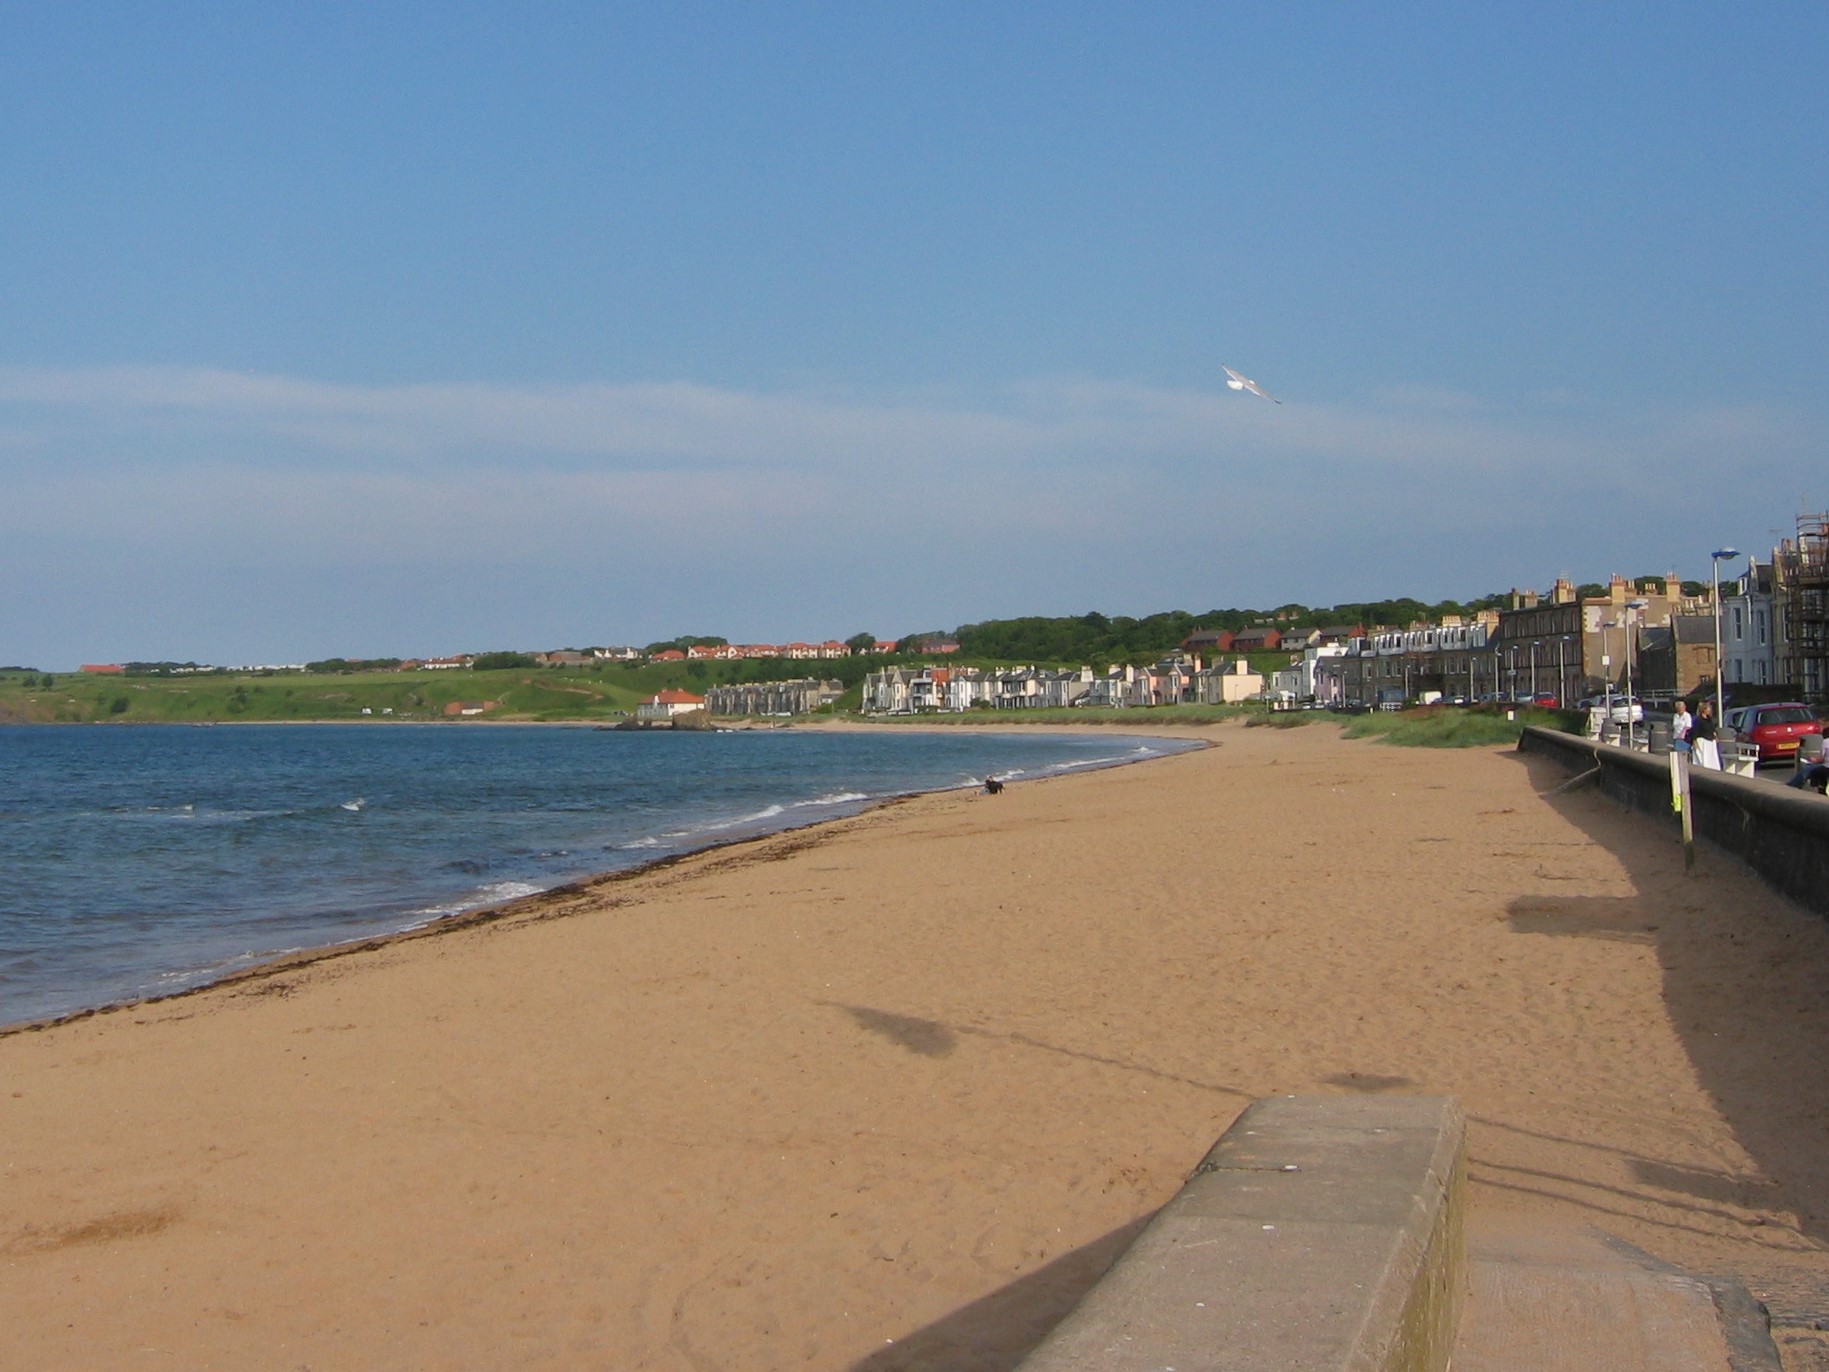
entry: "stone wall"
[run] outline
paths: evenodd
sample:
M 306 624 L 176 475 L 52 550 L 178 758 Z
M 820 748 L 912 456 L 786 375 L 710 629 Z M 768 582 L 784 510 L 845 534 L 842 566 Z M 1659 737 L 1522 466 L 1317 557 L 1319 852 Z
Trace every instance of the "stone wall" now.
M 1693 832 L 1745 861 L 1772 887 L 1814 912 L 1829 915 L 1829 801 L 1819 795 L 1779 784 L 1788 772 L 1769 773 L 1765 778 L 1742 778 L 1692 766 L 1690 776 Z M 1672 809 L 1668 756 L 1634 752 L 1556 731 L 1530 727 L 1520 737 L 1519 750 L 1553 758 L 1575 773 L 1599 768 L 1594 784 L 1605 794 L 1667 823 L 1676 842 L 1678 821 Z

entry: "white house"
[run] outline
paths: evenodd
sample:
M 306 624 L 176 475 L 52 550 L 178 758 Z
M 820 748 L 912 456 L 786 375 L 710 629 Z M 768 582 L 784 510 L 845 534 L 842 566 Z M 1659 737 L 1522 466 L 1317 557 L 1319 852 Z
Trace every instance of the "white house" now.
M 1767 685 L 1777 681 L 1772 563 L 1762 565 L 1750 557 L 1748 567 L 1733 583 L 1722 583 L 1721 626 L 1723 682 Z
M 679 689 L 665 689 L 637 706 L 637 718 L 646 721 L 669 721 L 681 715 L 704 710 L 706 706 L 706 698 Z
M 1202 703 L 1212 704 L 1235 703 L 1260 697 L 1264 691 L 1265 678 L 1251 668 L 1247 659 L 1241 657 L 1226 666 L 1204 670 L 1196 675 L 1198 696 Z

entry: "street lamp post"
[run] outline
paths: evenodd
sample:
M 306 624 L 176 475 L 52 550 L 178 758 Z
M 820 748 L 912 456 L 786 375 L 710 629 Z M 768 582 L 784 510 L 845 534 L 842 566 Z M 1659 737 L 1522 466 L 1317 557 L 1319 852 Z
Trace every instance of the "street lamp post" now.
M 1600 732 L 1604 739 L 1612 733 L 1612 709 L 1613 681 L 1610 654 L 1610 630 L 1616 625 L 1614 620 L 1601 620 L 1599 626 L 1601 634 L 1600 666 L 1603 679 L 1603 721 Z
M 1649 603 L 1643 599 L 1635 599 L 1626 602 L 1624 609 L 1627 610 L 1625 656 L 1626 680 L 1626 718 L 1629 749 L 1636 747 L 1636 732 L 1633 711 L 1634 707 L 1633 668 L 1635 611 L 1640 615 Z
M 1724 714 L 1724 699 L 1722 651 L 1722 621 L 1719 584 L 1719 567 L 1722 560 L 1736 558 L 1741 555 L 1737 549 L 1723 548 L 1711 553 L 1711 583 L 1713 603 L 1715 663 L 1714 667 L 1716 700 L 1715 723 L 1717 729 L 1721 727 Z

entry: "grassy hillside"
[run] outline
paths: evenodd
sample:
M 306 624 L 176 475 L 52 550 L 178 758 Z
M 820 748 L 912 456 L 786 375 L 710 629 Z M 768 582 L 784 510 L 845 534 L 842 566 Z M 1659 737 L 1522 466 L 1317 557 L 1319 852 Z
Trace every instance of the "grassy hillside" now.
M 514 669 L 492 672 L 386 672 L 321 675 L 295 673 L 176 677 L 57 676 L 47 688 L 43 676 L 0 678 L 0 718 L 18 722 L 180 722 L 405 719 L 425 720 L 445 718 L 445 707 L 452 702 L 495 702 L 487 717 L 528 720 L 616 718 L 632 711 L 639 700 L 654 691 L 605 674 L 534 669 Z

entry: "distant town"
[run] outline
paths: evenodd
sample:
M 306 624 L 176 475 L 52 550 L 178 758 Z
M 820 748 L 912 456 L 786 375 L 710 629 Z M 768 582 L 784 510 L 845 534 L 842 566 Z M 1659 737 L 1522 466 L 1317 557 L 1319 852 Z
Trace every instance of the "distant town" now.
M 185 662 L 84 664 L 85 677 L 487 672 L 505 669 L 601 669 L 743 664 L 746 679 L 665 685 L 644 697 L 636 714 L 648 722 L 677 721 L 689 714 L 790 716 L 845 705 L 873 714 L 1262 702 L 1360 709 L 1423 703 L 1533 702 L 1563 708 L 1606 694 L 1665 700 L 1714 691 L 1717 680 L 1741 703 L 1786 699 L 1829 705 L 1829 515 L 1806 515 L 1767 558 L 1717 549 L 1709 582 L 1682 582 L 1674 573 L 1579 585 L 1559 577 L 1544 594 L 1528 588 L 1454 607 L 1396 601 L 1318 610 L 1293 604 L 1271 611 L 1172 612 L 1137 620 L 1099 615 L 997 621 L 885 640 L 866 633 L 818 642 L 738 643 L 693 636 L 650 645 L 491 652 L 422 658 L 342 659 L 229 667 Z M 445 701 L 442 713 L 467 717 L 493 713 L 499 701 Z M 810 664 L 797 673 L 766 670 L 789 662 Z

